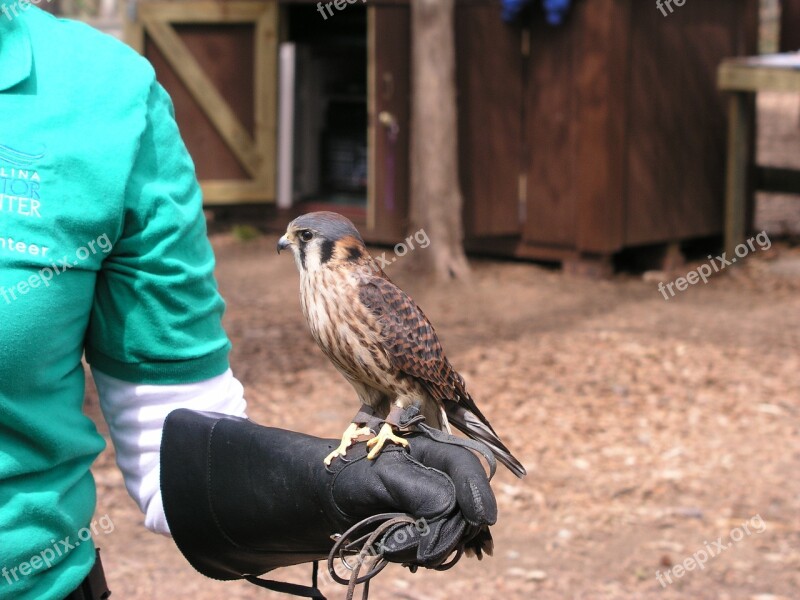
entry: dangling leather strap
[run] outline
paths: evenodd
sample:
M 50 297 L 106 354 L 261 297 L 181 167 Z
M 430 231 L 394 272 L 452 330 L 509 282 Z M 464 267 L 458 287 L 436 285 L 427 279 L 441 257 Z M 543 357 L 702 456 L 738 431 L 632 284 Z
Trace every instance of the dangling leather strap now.
M 254 576 L 246 576 L 245 579 L 249 582 L 260 587 L 281 593 L 307 598 L 314 600 L 327 600 L 318 587 L 318 562 L 314 560 L 312 572 L 312 586 L 306 586 L 271 580 L 267 580 Z

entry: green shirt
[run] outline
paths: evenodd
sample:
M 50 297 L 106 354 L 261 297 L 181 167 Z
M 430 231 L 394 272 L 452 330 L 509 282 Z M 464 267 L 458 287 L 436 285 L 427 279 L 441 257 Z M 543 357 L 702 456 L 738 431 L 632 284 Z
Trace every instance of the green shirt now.
M 84 390 L 83 354 L 98 369 L 114 377 L 136 383 L 170 384 L 194 382 L 216 376 L 228 369 L 228 341 L 220 323 L 224 307 L 213 278 L 214 257 L 206 236 L 199 188 L 190 157 L 180 139 L 171 103 L 146 61 L 119 42 L 78 23 L 58 20 L 33 6 L 8 19 L 13 0 L 0 0 L 0 598 L 62 599 L 84 579 L 95 559 L 91 542 L 75 543 L 93 516 L 96 489 L 88 468 L 105 444 L 93 425 L 81 412 Z

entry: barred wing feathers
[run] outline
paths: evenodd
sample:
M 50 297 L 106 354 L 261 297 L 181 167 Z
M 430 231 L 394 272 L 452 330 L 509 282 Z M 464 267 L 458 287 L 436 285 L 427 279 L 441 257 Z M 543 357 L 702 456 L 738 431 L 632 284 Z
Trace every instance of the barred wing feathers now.
M 383 348 L 393 366 L 407 375 L 415 378 L 437 402 L 443 405 L 449 421 L 469 437 L 482 442 L 491 448 L 498 460 L 505 465 L 518 477 L 523 477 L 526 472 L 524 468 L 501 441 L 498 436 L 467 391 L 464 380 L 452 367 L 445 355 L 433 327 L 422 311 L 410 297 L 387 278 L 377 276 L 368 278 L 361 286 L 359 296 L 361 301 L 377 319 L 380 325 Z

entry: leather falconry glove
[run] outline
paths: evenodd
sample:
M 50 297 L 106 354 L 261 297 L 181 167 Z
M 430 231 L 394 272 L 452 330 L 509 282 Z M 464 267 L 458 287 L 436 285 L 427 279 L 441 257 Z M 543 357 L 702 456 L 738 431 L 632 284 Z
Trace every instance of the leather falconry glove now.
M 323 460 L 340 442 L 258 425 L 244 418 L 180 409 L 170 413 L 164 425 L 161 450 L 161 487 L 165 513 L 175 543 L 193 567 L 206 576 L 221 580 L 250 578 L 278 568 L 327 558 L 336 537 L 364 519 L 380 513 L 405 513 L 417 521 L 391 527 L 374 543 L 386 560 L 431 568 L 440 567 L 454 551 L 492 549 L 487 525 L 495 524 L 498 506 L 479 458 L 462 446 L 435 440 L 423 433 L 409 434 L 410 448 L 388 447 L 374 460 L 367 460 L 365 443 L 356 443 L 343 458 L 338 458 L 327 468 Z

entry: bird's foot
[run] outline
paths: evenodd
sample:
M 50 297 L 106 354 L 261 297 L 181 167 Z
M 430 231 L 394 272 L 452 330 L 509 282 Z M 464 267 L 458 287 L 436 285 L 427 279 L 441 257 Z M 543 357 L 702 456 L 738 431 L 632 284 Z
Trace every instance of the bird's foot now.
M 367 427 L 360 427 L 355 423 L 351 423 L 345 431 L 342 437 L 340 445 L 324 459 L 325 465 L 329 466 L 334 458 L 341 456 L 345 456 L 347 450 L 359 436 L 368 436 L 372 434 L 372 431 Z
M 394 434 L 392 426 L 388 423 L 384 423 L 381 428 L 377 436 L 374 437 L 367 442 L 367 446 L 371 449 L 367 456 L 369 460 L 375 459 L 380 453 L 387 442 L 391 442 L 404 447 L 408 447 L 409 443 L 407 440 Z

